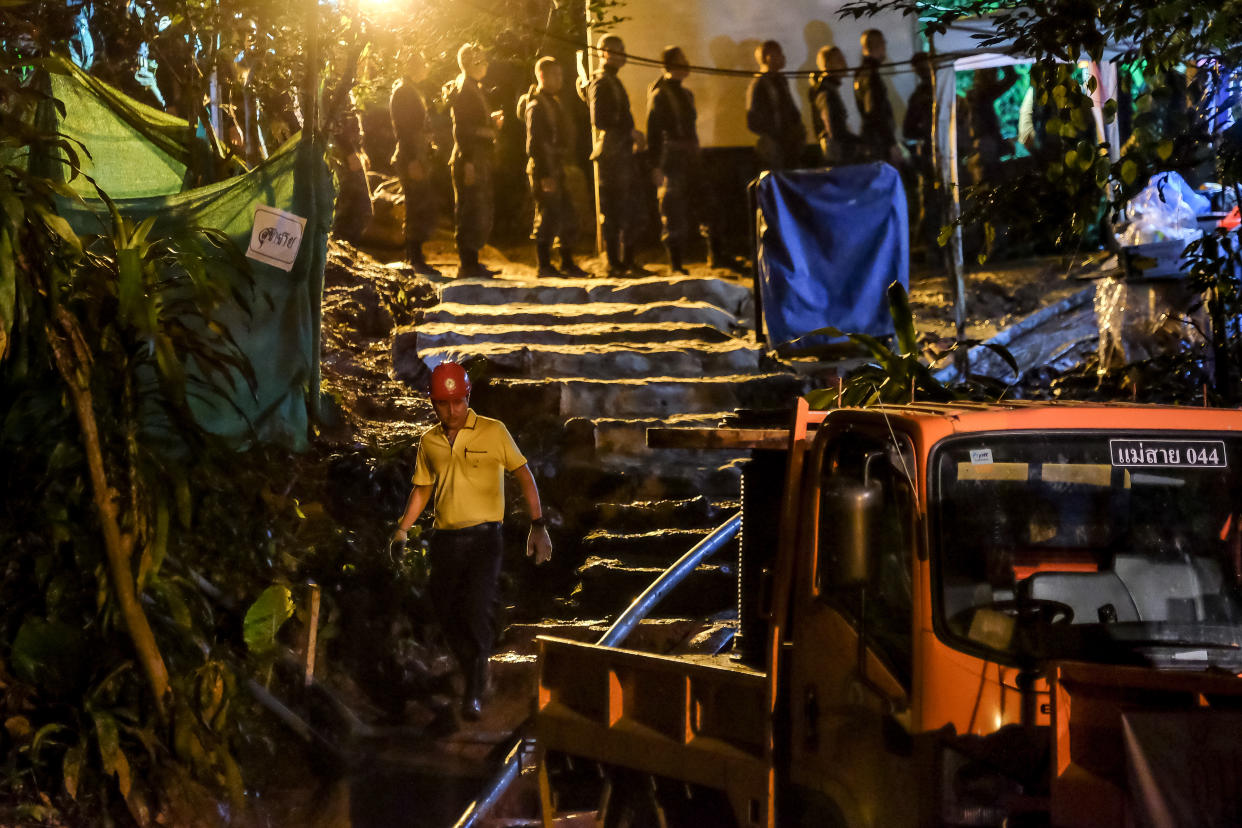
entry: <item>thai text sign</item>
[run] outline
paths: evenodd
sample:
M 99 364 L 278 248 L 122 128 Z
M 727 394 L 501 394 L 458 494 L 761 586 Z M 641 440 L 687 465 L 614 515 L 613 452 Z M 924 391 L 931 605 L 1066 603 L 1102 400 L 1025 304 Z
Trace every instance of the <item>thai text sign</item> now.
M 247 257 L 277 267 L 287 272 L 291 270 L 298 254 L 302 240 L 306 219 L 278 208 L 257 204 Z

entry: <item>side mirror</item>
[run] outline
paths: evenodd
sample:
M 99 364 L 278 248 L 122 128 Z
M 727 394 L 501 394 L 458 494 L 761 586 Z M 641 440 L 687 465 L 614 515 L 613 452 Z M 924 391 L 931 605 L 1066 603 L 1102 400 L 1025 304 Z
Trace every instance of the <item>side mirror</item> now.
M 874 529 L 882 505 L 882 487 L 879 482 L 870 479 L 870 460 L 879 455 L 872 455 L 866 464 L 867 473 L 862 481 L 841 477 L 835 477 L 827 481 L 821 493 L 819 528 L 819 559 L 821 575 L 833 587 L 856 587 L 866 584 L 869 579 Z

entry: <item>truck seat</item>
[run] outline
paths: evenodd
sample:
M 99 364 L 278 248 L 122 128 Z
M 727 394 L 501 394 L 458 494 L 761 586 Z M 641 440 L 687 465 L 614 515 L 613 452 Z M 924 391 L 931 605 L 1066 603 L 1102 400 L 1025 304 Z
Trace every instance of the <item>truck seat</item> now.
M 1074 623 L 1096 623 L 1100 621 L 1099 610 L 1106 605 L 1112 605 L 1118 622 L 1131 622 L 1139 620 L 1139 613 L 1135 601 L 1124 583 L 1115 572 L 1053 572 L 1045 571 L 1033 574 L 1024 583 L 1025 591 L 1031 598 L 1058 601 L 1071 607 L 1074 612 Z
M 1156 562 L 1146 557 L 1117 555 L 1113 568 L 1128 588 L 1136 603 L 1141 621 L 1192 621 L 1205 619 L 1203 596 L 1220 593 L 1222 580 L 1219 565 L 1210 559 L 1198 558 L 1168 562 Z

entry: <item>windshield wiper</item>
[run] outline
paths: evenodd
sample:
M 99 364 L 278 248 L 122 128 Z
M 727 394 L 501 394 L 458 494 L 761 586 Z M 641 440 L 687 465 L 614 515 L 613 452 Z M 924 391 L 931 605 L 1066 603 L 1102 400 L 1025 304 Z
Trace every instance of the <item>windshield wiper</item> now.
M 1136 647 L 1173 647 L 1203 649 L 1242 649 L 1242 645 L 1236 642 L 1228 643 L 1219 643 L 1185 639 L 1122 639 L 1113 639 L 1113 642 Z

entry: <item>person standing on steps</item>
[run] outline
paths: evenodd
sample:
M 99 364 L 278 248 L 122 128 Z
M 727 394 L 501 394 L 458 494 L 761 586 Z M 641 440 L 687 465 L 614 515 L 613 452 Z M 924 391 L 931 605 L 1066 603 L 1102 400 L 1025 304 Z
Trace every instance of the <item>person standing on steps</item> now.
M 865 160 L 887 162 L 900 169 L 903 165 L 902 151 L 898 142 L 895 118 L 891 102 L 879 70 L 887 59 L 887 46 L 883 33 L 877 29 L 868 29 L 860 37 L 862 52 L 862 63 L 855 73 L 854 84 L 854 95 L 861 122 L 859 135 L 860 149 Z
M 786 78 L 780 74 L 787 63 L 781 46 L 776 40 L 767 40 L 755 50 L 755 58 L 761 71 L 750 84 L 747 94 L 747 124 L 749 129 L 757 135 L 756 153 L 760 169 L 776 171 L 798 167 L 805 142 L 805 127 Z
M 825 165 L 832 166 L 854 163 L 858 139 L 849 129 L 848 113 L 840 91 L 843 81 L 847 77 L 848 67 L 843 53 L 839 47 L 825 45 L 817 54 L 818 73 L 812 80 L 810 92 L 812 112 Z
M 646 275 L 646 271 L 635 264 L 635 208 L 632 184 L 637 168 L 635 154 L 643 149 L 644 135 L 636 129 L 627 91 L 618 77 L 618 70 L 628 62 L 624 42 L 617 35 L 603 35 L 598 42 L 598 51 L 604 56 L 604 63 L 588 83 L 585 94 L 595 138 L 591 160 L 596 162 L 601 220 L 609 276 L 620 276 L 630 272 Z
M 503 120 L 502 112 L 492 112 L 480 84 L 487 72 L 488 65 L 485 53 L 478 44 L 466 43 L 458 52 L 459 75 L 449 86 L 448 90 L 454 144 L 450 161 L 455 204 L 455 237 L 460 263 L 458 277 L 490 277 L 496 273 L 479 263 L 479 251 L 487 244 L 493 224 L 493 163 L 494 143 Z
M 404 548 L 408 531 L 431 501 L 435 516 L 429 550 L 430 575 L 429 590 L 443 631 L 465 679 L 461 716 L 472 721 L 480 718 L 490 657 L 496 636 L 493 612 L 503 552 L 504 474 L 509 471 L 516 477 L 532 519 L 525 552 L 538 565 L 550 559 L 552 551 L 537 486 L 526 461 L 503 422 L 478 415 L 469 405 L 471 386 L 467 373 L 458 363 L 446 362 L 436 366 L 431 375 L 430 394 L 438 423 L 423 435 L 417 455 L 410 496 L 391 540 L 398 549 Z
M 574 262 L 572 251 L 577 223 L 567 184 L 564 166 L 570 138 L 570 127 L 558 96 L 563 86 L 563 70 L 554 57 L 546 56 L 537 61 L 535 68 L 537 87 L 518 104 L 526 122 L 526 153 L 528 157 L 526 168 L 535 207 L 532 237 L 536 243 L 539 276 L 569 276 L 581 277 L 590 275 Z M 561 266 L 559 271 L 552 263 L 553 242 L 559 242 Z
M 430 157 L 430 140 L 427 128 L 427 112 L 424 98 L 416 85 L 426 79 L 427 69 L 422 53 L 412 49 L 405 57 L 404 74 L 394 87 L 390 99 L 390 114 L 396 145 L 391 163 L 399 178 L 405 205 L 404 234 L 407 260 L 419 275 L 438 276 L 440 271 L 428 265 L 422 248 L 433 232 L 436 219 L 436 208 L 431 180 Z
M 662 239 L 667 249 L 671 272 L 679 274 L 688 274 L 684 265 L 686 245 L 689 238 L 692 213 L 701 217 L 700 231 L 707 237 L 709 244 L 709 266 L 724 266 L 718 234 L 711 218 L 712 205 L 702 173 L 702 163 L 697 128 L 697 114 L 693 94 L 682 85 L 690 73 L 688 62 L 681 47 L 669 46 L 661 53 L 664 72 L 649 90 L 647 125 L 649 155 L 653 164 L 653 180 L 657 189 L 662 228 Z M 696 195 L 694 209 L 691 206 L 692 195 Z

